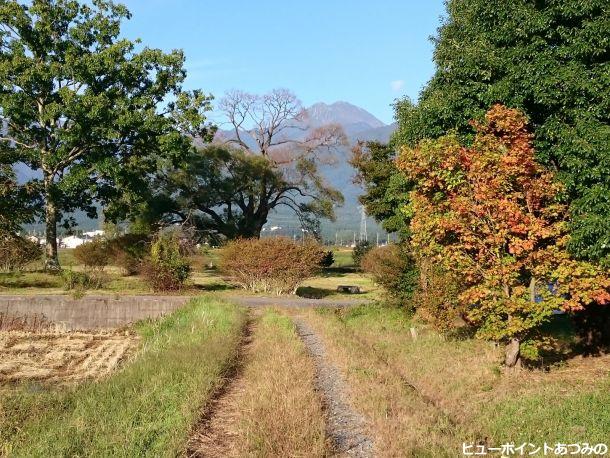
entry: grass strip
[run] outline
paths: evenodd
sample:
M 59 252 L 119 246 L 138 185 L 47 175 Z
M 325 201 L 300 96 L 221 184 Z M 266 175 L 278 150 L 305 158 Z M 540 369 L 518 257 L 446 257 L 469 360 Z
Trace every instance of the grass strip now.
M 256 319 L 250 343 L 246 346 L 243 369 L 223 397 L 219 401 L 208 424 L 195 436 L 190 448 L 196 454 L 203 456 L 218 456 L 229 457 L 258 456 L 263 457 L 274 456 L 307 457 L 328 455 L 328 444 L 325 437 L 325 425 L 322 405 L 314 386 L 315 368 L 295 330 L 292 320 L 268 308 Z
M 491 343 L 470 339 L 454 340 L 444 338 L 420 323 L 415 323 L 401 310 L 370 305 L 343 310 L 320 309 L 316 312 L 307 312 L 326 338 L 340 347 L 353 378 L 362 378 L 369 385 L 379 386 L 387 383 L 386 375 L 382 376 L 375 359 L 379 357 L 420 391 L 459 421 L 458 428 L 450 442 L 444 442 L 454 447 L 453 454 L 460 450 L 461 442 L 479 438 L 482 432 L 488 439 L 488 443 L 493 446 L 504 443 L 523 443 L 544 444 L 588 442 L 592 443 L 607 442 L 610 435 L 610 388 L 609 355 L 596 358 L 576 358 L 548 371 L 536 370 L 524 370 L 517 374 L 504 374 L 500 366 L 501 348 L 495 348 Z M 407 438 L 415 429 L 406 422 L 397 435 Z M 400 407 L 412 397 L 405 393 L 404 398 L 387 399 Z M 388 433 L 400 423 L 400 419 L 394 424 L 378 425 Z M 411 334 L 411 327 L 416 328 L 416 339 Z M 426 410 L 422 410 L 422 419 L 427 418 Z M 414 417 L 415 423 L 426 424 Z
M 38 386 L 24 386 L 0 393 L 0 455 L 22 456 L 176 456 L 184 451 L 192 427 L 196 422 L 202 409 L 221 381 L 224 374 L 236 356 L 246 316 L 244 309 L 213 298 L 199 298 L 164 319 L 141 322 L 136 327 L 142 338 L 142 347 L 137 356 L 122 369 L 107 378 L 64 389 L 48 389 Z

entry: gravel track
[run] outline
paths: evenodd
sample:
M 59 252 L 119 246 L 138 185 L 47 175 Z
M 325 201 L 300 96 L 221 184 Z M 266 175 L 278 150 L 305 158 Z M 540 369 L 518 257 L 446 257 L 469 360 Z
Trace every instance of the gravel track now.
M 366 424 L 364 418 L 353 410 L 346 398 L 344 383 L 337 368 L 330 364 L 326 357 L 324 346 L 320 338 L 302 318 L 293 318 L 297 331 L 315 362 L 317 375 L 316 380 L 317 388 L 321 394 L 326 409 L 327 423 L 327 434 L 333 441 L 338 455 L 354 457 L 373 457 L 373 441 L 365 433 Z

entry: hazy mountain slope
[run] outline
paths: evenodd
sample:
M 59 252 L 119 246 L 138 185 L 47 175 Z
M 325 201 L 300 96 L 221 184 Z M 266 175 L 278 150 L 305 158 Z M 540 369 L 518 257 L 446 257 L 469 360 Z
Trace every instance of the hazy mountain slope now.
M 338 123 L 345 127 L 352 125 L 360 125 L 363 130 L 376 128 L 385 126 L 385 124 L 374 116 L 363 109 L 347 102 L 340 101 L 329 105 L 324 103 L 316 103 L 307 109 L 310 120 L 314 126 L 331 123 Z

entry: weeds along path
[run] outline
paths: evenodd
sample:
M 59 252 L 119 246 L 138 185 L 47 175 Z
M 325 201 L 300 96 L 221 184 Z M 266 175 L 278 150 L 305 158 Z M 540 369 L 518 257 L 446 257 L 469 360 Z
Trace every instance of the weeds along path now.
M 380 352 L 383 342 L 368 342 L 338 319 L 336 310 L 322 310 L 302 309 L 297 311 L 286 310 L 302 327 L 303 338 L 319 340 L 324 343 L 324 354 L 319 358 L 334 366 L 342 375 L 349 390 L 349 400 L 354 409 L 365 418 L 370 437 L 374 439 L 374 456 L 385 457 L 407 456 L 422 457 L 450 457 L 459 455 L 459 444 L 471 438 L 471 434 L 456 423 L 430 399 L 422 396 L 417 387 L 404 377 L 400 370 Z
M 225 456 L 232 441 L 231 431 L 225 422 L 231 418 L 227 418 L 232 410 L 232 402 L 239 390 L 239 386 L 242 381 L 243 368 L 251 352 L 254 329 L 256 325 L 256 318 L 250 315 L 245 325 L 240 347 L 236 359 L 226 375 L 224 381 L 215 392 L 210 402 L 205 408 L 199 421 L 194 430 L 188 443 L 187 456 L 191 457 L 214 456 Z
M 252 315 L 239 357 L 230 378 L 208 407 L 189 442 L 187 456 L 195 457 L 290 456 L 314 457 L 328 456 L 330 448 L 326 439 L 323 406 L 315 390 L 315 368 L 290 319 L 270 309 L 251 311 Z
M 358 457 L 366 457 L 373 456 L 373 442 L 366 432 L 366 426 L 364 418 L 353 410 L 348 400 L 342 378 L 337 368 L 328 362 L 323 344 L 321 340 L 304 319 L 296 317 L 294 320 L 298 333 L 315 362 L 316 370 L 316 384 L 319 392 L 321 393 L 326 410 L 327 426 L 327 434 L 332 439 L 336 451 L 342 455 Z

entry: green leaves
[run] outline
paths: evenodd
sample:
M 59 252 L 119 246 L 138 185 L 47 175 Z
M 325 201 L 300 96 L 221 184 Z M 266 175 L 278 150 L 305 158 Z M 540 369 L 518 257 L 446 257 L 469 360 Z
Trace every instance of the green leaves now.
M 186 75 L 183 54 L 180 50 L 167 53 L 146 47 L 137 52 L 137 43 L 119 38 L 121 22 L 131 16 L 127 9 L 110 1 L 98 0 L 86 4 L 71 0 L 37 0 L 24 4 L 14 0 L 8 0 L 0 4 L 0 114 L 7 124 L 7 132 L 0 144 L 0 154 L 42 172 L 46 190 L 40 196 L 49 205 L 57 207 L 57 214 L 81 208 L 91 210 L 94 200 L 111 207 L 110 216 L 125 216 L 126 207 L 116 200 L 142 194 L 145 175 L 156 171 L 165 157 L 175 162 L 192 148 L 190 135 L 208 140 L 214 131 L 206 122 L 205 112 L 210 110 L 210 97 L 199 91 L 184 93 L 180 87 Z
M 399 126 L 394 138 L 395 144 L 412 146 L 424 138 L 439 138 L 454 128 L 461 141 L 468 143 L 473 139 L 468 122 L 472 119 L 481 120 L 486 110 L 496 102 L 523 110 L 529 118 L 534 132 L 537 156 L 542 163 L 556 172 L 566 186 L 566 196 L 570 203 L 572 230 L 571 251 L 580 258 L 606 262 L 610 254 L 607 236 L 610 231 L 610 208 L 603 196 L 610 196 L 610 60 L 610 8 L 604 0 L 588 0 L 576 2 L 526 2 L 506 1 L 499 4 L 482 0 L 450 0 L 447 4 L 447 17 L 434 41 L 436 72 L 423 91 L 417 105 L 406 99 L 396 103 L 396 115 Z

